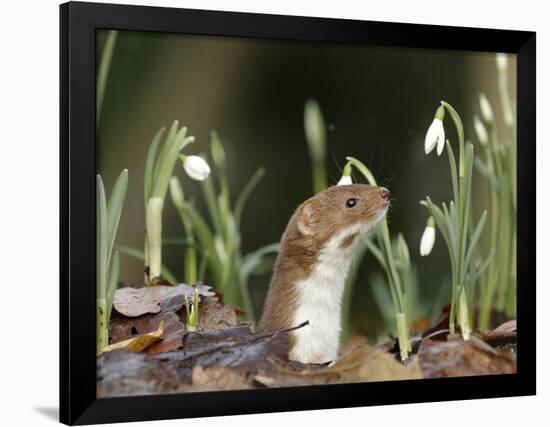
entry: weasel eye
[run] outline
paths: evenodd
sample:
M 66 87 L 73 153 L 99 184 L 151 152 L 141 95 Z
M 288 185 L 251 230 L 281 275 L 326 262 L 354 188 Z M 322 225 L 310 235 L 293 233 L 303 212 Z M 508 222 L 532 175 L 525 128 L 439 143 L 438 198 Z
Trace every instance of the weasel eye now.
M 347 208 L 351 208 L 355 207 L 357 203 L 357 199 L 355 198 L 350 198 L 346 200 L 346 206 Z

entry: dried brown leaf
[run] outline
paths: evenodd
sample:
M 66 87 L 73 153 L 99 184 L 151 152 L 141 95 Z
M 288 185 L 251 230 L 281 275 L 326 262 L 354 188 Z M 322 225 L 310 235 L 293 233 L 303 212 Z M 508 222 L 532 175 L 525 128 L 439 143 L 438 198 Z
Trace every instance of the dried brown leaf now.
M 261 369 L 267 372 L 274 371 L 268 359 L 270 356 L 286 359 L 288 352 L 288 333 L 284 331 L 266 334 L 253 334 L 248 326 L 239 326 L 234 328 L 222 329 L 217 329 L 200 332 L 190 332 L 185 335 L 183 351 L 165 353 L 153 356 L 159 362 L 176 366 L 178 377 L 181 382 L 190 383 L 193 369 L 197 366 L 208 368 L 215 366 L 230 368 L 240 372 L 248 377 L 257 374 Z
M 236 370 L 221 366 L 214 366 L 209 368 L 205 368 L 201 366 L 195 366 L 192 371 L 192 385 L 194 390 L 198 391 L 234 389 L 247 389 L 252 387 L 246 375 Z
M 501 325 L 494 329 L 494 332 L 505 333 L 513 333 L 517 331 L 517 321 L 515 319 L 502 323 Z
M 399 362 L 390 354 L 372 347 L 367 344 L 363 344 L 355 347 L 348 353 L 338 359 L 335 363 L 328 367 L 320 365 L 302 365 L 302 369 L 290 369 L 285 365 L 272 360 L 277 373 L 272 376 L 260 376 L 255 380 L 266 386 L 311 385 L 316 384 L 343 383 L 367 381 L 380 381 L 422 378 L 420 367 L 416 359 L 404 365 Z
M 133 337 L 110 345 L 104 348 L 102 352 L 104 353 L 109 352 L 114 350 L 125 349 L 131 352 L 140 352 L 144 350 L 156 342 L 161 341 L 164 331 L 164 321 L 161 320 L 157 330 L 155 331 Z
M 155 354 L 163 352 L 173 351 L 179 349 L 183 346 L 184 325 L 180 320 L 177 314 L 172 312 L 163 312 L 153 315 L 145 315 L 134 318 L 128 318 L 126 317 L 115 319 L 111 322 L 110 328 L 111 342 L 114 343 L 130 338 L 138 334 L 144 334 L 153 331 L 158 328 L 159 323 L 163 321 L 165 326 L 164 331 L 163 340 L 153 344 L 147 349 L 147 354 Z
M 227 328 L 236 326 L 238 322 L 236 309 L 231 306 L 218 303 L 208 303 L 200 306 L 199 313 L 200 328 L 204 330 Z
M 192 286 L 185 284 L 181 284 L 174 286 L 147 286 L 140 288 L 127 287 L 119 289 L 115 292 L 113 305 L 117 312 L 128 317 L 136 317 L 145 314 L 179 310 L 184 304 L 184 297 L 192 298 L 196 288 L 199 292 L 199 296 L 204 297 L 212 297 L 216 294 L 211 291 L 209 286 L 199 284 Z
M 459 335 L 447 336 L 447 341 L 427 340 L 423 342 L 418 355 L 423 375 L 427 378 L 484 375 L 516 373 L 516 358 L 514 354 L 493 348 L 475 336 L 471 337 L 469 341 L 464 341 Z
M 508 345 L 515 345 L 517 342 L 517 325 L 516 320 L 511 320 L 506 322 L 505 322 L 493 330 L 485 331 L 480 331 L 476 333 L 477 336 L 492 346 L 497 346 L 502 347 Z
M 179 381 L 173 366 L 159 363 L 143 353 L 132 353 L 125 350 L 117 350 L 103 354 L 97 361 L 97 398 L 122 396 L 155 394 L 164 393 L 174 393 L 188 391 L 190 386 Z

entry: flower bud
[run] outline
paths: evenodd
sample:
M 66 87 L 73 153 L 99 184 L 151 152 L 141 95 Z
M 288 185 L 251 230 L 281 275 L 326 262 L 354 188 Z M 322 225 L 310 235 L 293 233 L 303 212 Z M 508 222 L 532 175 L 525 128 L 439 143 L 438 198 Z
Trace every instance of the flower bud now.
M 337 186 L 345 185 L 349 185 L 353 184 L 351 176 L 351 171 L 352 167 L 350 163 L 348 162 L 344 168 L 342 176 L 340 180 L 338 181 Z
M 208 164 L 202 157 L 194 155 L 186 156 L 180 155 L 180 159 L 182 160 L 184 169 L 188 176 L 193 179 L 199 181 L 205 180 L 209 176 L 211 172 L 210 168 Z
M 430 254 L 434 246 L 435 240 L 435 226 L 433 217 L 430 217 L 427 222 L 427 225 L 424 231 L 421 239 L 420 248 L 420 256 L 426 256 Z

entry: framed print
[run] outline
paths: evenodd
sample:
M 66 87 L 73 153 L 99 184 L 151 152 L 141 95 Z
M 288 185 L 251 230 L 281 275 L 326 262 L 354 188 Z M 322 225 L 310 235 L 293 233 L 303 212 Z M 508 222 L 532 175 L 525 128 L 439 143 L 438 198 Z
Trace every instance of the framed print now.
M 528 32 L 71 2 L 60 6 L 61 95 L 61 259 L 61 421 L 67 425 L 526 395 L 535 394 L 535 33 Z

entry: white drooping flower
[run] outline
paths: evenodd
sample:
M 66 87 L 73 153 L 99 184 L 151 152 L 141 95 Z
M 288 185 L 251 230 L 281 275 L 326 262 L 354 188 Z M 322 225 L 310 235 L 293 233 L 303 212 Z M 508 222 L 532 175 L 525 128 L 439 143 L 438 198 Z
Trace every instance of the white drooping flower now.
M 474 129 L 478 140 L 480 144 L 480 145 L 485 146 L 488 144 L 489 139 L 487 130 L 485 126 L 481 120 L 477 115 L 474 115 L 473 119 Z
M 440 155 L 443 151 L 445 144 L 445 133 L 444 129 L 443 122 L 445 111 L 443 106 L 441 106 L 437 109 L 435 117 L 426 134 L 425 141 L 425 153 L 428 154 L 437 146 L 437 154 Z
M 479 103 L 482 119 L 487 123 L 493 123 L 494 121 L 494 115 L 493 110 L 489 101 L 486 95 L 482 92 L 479 95 Z
M 427 222 L 427 225 L 423 233 L 420 244 L 420 256 L 426 256 L 430 254 L 434 246 L 435 240 L 435 226 L 433 217 L 430 217 Z
M 344 168 L 342 176 L 339 181 L 338 180 L 337 186 L 348 185 L 354 184 L 353 183 L 351 176 L 351 164 L 349 163 L 348 162 Z
M 339 181 L 338 180 L 337 186 L 348 185 L 349 185 L 353 184 L 351 176 L 349 176 L 343 175 Z
M 202 157 L 194 155 L 186 156 L 180 156 L 183 162 L 183 167 L 188 176 L 193 179 L 198 181 L 202 181 L 209 177 L 211 172 L 210 168 L 208 164 Z

